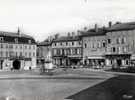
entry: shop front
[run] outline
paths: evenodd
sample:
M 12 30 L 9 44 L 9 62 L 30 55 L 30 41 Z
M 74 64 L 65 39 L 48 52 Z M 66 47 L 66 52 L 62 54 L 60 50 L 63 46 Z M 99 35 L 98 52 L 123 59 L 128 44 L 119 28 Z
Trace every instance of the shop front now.
M 131 58 L 130 60 L 131 54 L 118 54 L 116 55 L 106 55 L 106 66 L 115 67 L 115 68 L 126 67 L 130 65 L 130 62 Z
M 90 68 L 103 68 L 105 64 L 105 58 L 102 56 L 88 56 L 90 57 L 85 57 L 84 64 L 86 66 Z

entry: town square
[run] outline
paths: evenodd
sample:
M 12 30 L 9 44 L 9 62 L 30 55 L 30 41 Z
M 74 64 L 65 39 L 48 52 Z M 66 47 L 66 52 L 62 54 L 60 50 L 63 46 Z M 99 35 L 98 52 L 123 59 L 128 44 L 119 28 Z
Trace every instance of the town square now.
M 135 19 L 134 8 L 135 1 L 123 0 L 75 0 L 26 0 L 0 0 L 0 71 L 0 100 L 135 100 Z

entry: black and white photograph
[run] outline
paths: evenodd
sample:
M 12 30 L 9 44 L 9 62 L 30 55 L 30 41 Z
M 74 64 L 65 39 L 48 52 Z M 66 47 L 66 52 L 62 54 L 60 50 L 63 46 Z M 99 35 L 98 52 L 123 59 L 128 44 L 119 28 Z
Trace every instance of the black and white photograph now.
M 135 100 L 135 0 L 0 0 L 0 100 Z

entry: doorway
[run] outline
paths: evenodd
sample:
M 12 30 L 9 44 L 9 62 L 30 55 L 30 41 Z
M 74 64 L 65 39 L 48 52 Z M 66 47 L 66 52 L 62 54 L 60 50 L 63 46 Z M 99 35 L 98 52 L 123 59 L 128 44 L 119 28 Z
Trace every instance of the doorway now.
M 13 63 L 13 69 L 19 70 L 20 68 L 21 62 L 18 60 L 14 60 Z
M 117 65 L 120 66 L 122 65 L 122 63 L 121 59 L 118 59 L 117 61 Z

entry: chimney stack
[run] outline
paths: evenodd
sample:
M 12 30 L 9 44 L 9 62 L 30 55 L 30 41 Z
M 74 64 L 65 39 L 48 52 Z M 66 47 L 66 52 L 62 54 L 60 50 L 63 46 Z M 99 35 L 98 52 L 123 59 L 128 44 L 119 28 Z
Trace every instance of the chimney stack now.
M 59 33 L 56 33 L 54 36 L 55 39 L 59 38 Z
M 110 20 L 108 23 L 109 28 L 112 27 L 112 22 Z
M 68 35 L 69 38 L 70 36 L 70 32 L 69 31 L 67 35 Z
M 77 35 L 79 36 L 81 34 L 80 30 L 77 30 Z
M 84 27 L 84 31 L 87 31 L 87 27 Z
M 20 35 L 20 28 L 18 26 L 17 34 Z
M 96 23 L 95 26 L 95 32 L 98 32 L 98 27 Z
M 72 31 L 72 37 L 76 36 L 75 35 L 74 31 L 73 33 Z

